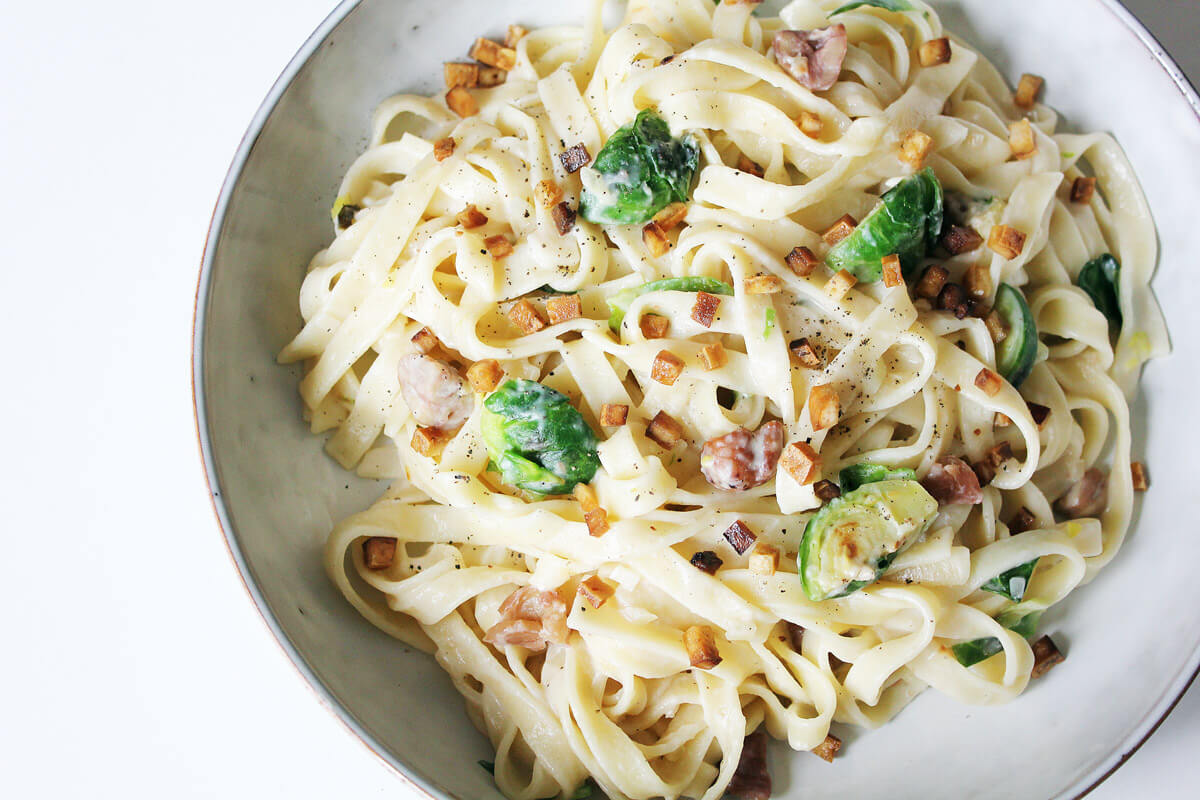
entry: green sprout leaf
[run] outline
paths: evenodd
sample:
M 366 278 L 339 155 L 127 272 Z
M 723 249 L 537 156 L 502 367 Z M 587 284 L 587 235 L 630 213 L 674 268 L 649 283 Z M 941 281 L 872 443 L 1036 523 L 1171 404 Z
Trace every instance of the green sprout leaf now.
M 609 326 L 615 332 L 619 331 L 623 319 L 631 304 L 640 296 L 654 292 L 667 291 L 697 292 L 702 291 L 716 295 L 732 296 L 734 291 L 731 285 L 715 279 L 703 277 L 682 277 L 658 280 L 622 290 L 607 299 L 610 310 Z
M 768 308 L 765 313 L 765 325 L 763 337 L 764 339 L 768 339 L 776 323 L 777 316 L 774 308 Z
M 855 0 L 857 1 L 845 4 L 829 14 L 830 17 L 861 7 L 866 6 L 873 7 L 895 12 L 908 11 L 917 10 L 906 0 Z
M 1036 567 L 1038 559 L 1036 558 L 1002 573 L 982 585 L 983 590 L 998 594 L 1016 602 L 1022 601 L 1030 579 Z
M 672 139 L 667 122 L 650 109 L 640 111 L 633 122 L 618 129 L 605 144 L 590 167 L 581 176 L 584 186 L 580 202 L 580 212 L 587 221 L 599 224 L 642 224 L 670 203 L 686 201 L 699 158 L 699 148 L 689 139 Z
M 1108 318 L 1109 322 L 1119 330 L 1123 322 L 1123 317 L 1119 301 L 1119 288 L 1120 264 L 1112 255 L 1106 253 L 1087 263 L 1078 275 L 1077 283 L 1089 296 L 1097 308 Z
M 866 463 L 861 463 L 843 468 L 838 474 L 840 490 L 844 493 L 853 491 L 863 485 L 880 481 L 897 479 L 916 480 L 916 474 L 914 470 L 907 468 L 892 468 L 881 465 Z

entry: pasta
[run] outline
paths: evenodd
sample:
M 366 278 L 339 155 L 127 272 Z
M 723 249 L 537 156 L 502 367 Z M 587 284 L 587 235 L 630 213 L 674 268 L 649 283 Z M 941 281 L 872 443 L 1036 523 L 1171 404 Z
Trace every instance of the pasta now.
M 606 30 L 594 0 L 581 27 L 510 31 L 509 42 L 476 45 L 477 64 L 447 66 L 448 97 L 393 96 L 377 108 L 368 147 L 346 173 L 335 214 L 336 238 L 312 260 L 298 299 L 304 325 L 279 358 L 307 366 L 300 388 L 309 423 L 341 466 L 393 482 L 379 502 L 335 526 L 325 551 L 327 573 L 364 618 L 400 640 L 434 653 L 496 749 L 495 782 L 513 800 L 571 796 L 589 778 L 612 798 L 714 798 L 738 790 L 746 736 L 761 728 L 797 751 L 828 746 L 831 722 L 878 727 L 928 686 L 972 705 L 1008 702 L 1025 689 L 1036 660 L 1027 638 L 1040 613 L 1092 578 L 1121 548 L 1134 500 L 1129 403 L 1143 362 L 1166 351 L 1166 330 L 1148 285 L 1157 258 L 1155 230 L 1131 165 L 1108 135 L 1058 132 L 1055 112 L 1031 98 L 1032 77 L 1014 95 L 999 72 L 919 1 L 857 4 L 796 0 L 771 18 L 744 1 L 630 0 L 620 25 Z M 935 504 L 921 523 L 863 562 L 818 600 L 812 599 L 829 561 L 817 532 L 849 512 L 888 517 L 907 501 Z M 902 223 L 908 197 L 926 213 L 906 244 L 864 256 L 865 238 L 885 212 Z M 604 171 L 624 142 L 637 154 L 641 137 L 676 160 L 639 184 L 636 170 Z M 501 453 L 529 423 L 557 461 Z M 637 202 L 624 206 L 628 185 L 653 196 L 652 221 Z M 563 419 L 547 442 L 543 423 Z

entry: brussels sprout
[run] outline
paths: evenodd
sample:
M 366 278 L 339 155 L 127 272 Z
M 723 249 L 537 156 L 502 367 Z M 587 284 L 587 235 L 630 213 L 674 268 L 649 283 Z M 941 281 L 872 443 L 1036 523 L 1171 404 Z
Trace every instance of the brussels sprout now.
M 835 246 L 826 257 L 826 263 L 834 271 L 846 269 L 861 282 L 875 282 L 882 276 L 882 259 L 891 254 L 899 255 L 904 275 L 911 276 L 927 252 L 935 245 L 943 224 L 943 198 L 942 187 L 931 169 L 927 168 L 901 181 L 882 196 L 881 201 L 850 235 Z
M 980 587 L 984 590 L 998 594 L 1016 602 L 1022 601 L 1030 579 L 1036 567 L 1038 559 L 1036 558 L 1030 561 L 1010 569 L 991 579 Z
M 840 7 L 829 14 L 829 17 L 864 6 L 873 7 L 895 12 L 904 11 L 911 11 L 916 9 L 906 0 L 856 0 Z
M 1033 367 L 1037 354 L 1038 334 L 1031 310 L 1021 292 L 1010 285 L 1002 284 L 998 290 L 993 308 L 1000 316 L 1007 330 L 1007 335 L 997 347 L 997 366 L 1002 375 L 1012 386 L 1017 387 L 1027 378 Z
M 1087 263 L 1082 269 L 1077 279 L 1077 283 L 1090 297 L 1095 305 L 1119 331 L 1123 321 L 1123 316 L 1120 308 L 1118 288 L 1119 284 L 1120 264 L 1112 255 L 1106 253 Z
M 509 379 L 486 399 L 481 419 L 481 433 L 491 458 L 504 482 L 533 494 L 568 494 L 577 483 L 590 482 L 599 466 L 596 435 L 564 395 L 535 381 Z
M 898 468 L 894 469 L 881 465 L 866 463 L 860 463 L 842 469 L 839 473 L 839 486 L 843 493 L 852 491 L 866 484 L 887 480 L 897 479 L 916 480 L 916 474 L 914 470 L 907 468 Z
M 832 500 L 820 509 L 807 523 L 799 551 L 799 571 L 805 593 L 814 602 L 848 595 L 873 582 L 885 572 L 897 555 L 920 539 L 938 512 L 938 502 L 915 480 L 893 479 L 868 484 Z
M 646 222 L 670 203 L 686 201 L 699 158 L 699 149 L 690 139 L 672 139 L 667 122 L 649 109 L 640 112 L 633 122 L 618 129 L 609 139 L 596 157 L 592 165 L 581 172 L 583 187 L 579 209 L 586 220 L 599 224 L 638 224 Z
M 734 294 L 733 288 L 728 284 L 715 279 L 703 277 L 682 277 L 658 280 L 622 290 L 607 299 L 610 310 L 609 326 L 615 332 L 619 330 L 624 317 L 629 307 L 637 298 L 649 293 L 663 291 L 698 292 L 703 291 L 710 294 L 730 296 Z
M 956 659 L 963 667 L 969 667 L 995 655 L 1002 651 L 1003 647 L 999 639 L 995 637 L 987 637 L 959 643 L 952 646 L 951 649 Z M 1015 608 L 1000 615 L 996 619 L 1003 626 L 1026 638 L 1032 637 L 1043 612 L 1039 611 L 1024 613 Z

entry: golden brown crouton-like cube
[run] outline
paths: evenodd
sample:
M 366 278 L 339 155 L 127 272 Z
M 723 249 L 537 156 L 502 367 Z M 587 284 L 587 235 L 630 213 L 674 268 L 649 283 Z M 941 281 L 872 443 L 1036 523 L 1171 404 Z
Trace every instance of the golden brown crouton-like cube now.
M 669 329 L 670 320 L 665 316 L 654 314 L 644 314 L 639 321 L 639 326 L 644 338 L 649 339 L 656 339 L 665 338 Z
M 983 238 L 974 228 L 959 226 L 951 226 L 941 241 L 943 245 L 952 255 L 958 255 L 976 250 L 983 242 Z
M 806 337 L 793 341 L 790 345 L 791 352 L 796 358 L 802 366 L 812 369 L 820 369 L 824 367 L 824 362 L 817 350 Z
M 366 567 L 371 570 L 381 570 L 390 567 L 394 560 L 397 544 L 397 539 L 389 537 L 370 537 L 364 541 L 362 546 L 363 558 Z
M 951 47 L 948 36 L 924 42 L 919 49 L 919 59 L 922 67 L 931 67 L 947 63 L 951 60 Z
M 414 345 L 423 353 L 427 354 L 431 352 L 439 346 L 440 342 L 428 327 L 422 327 L 411 339 Z
M 1093 177 L 1080 177 L 1075 179 L 1072 186 L 1070 197 L 1072 203 L 1083 204 L 1090 203 L 1094 195 L 1097 183 L 1097 179 Z
M 671 449 L 682 437 L 683 429 L 680 423 L 664 411 L 659 411 L 651 421 L 646 432 L 648 437 L 664 448 Z
M 485 66 L 479 66 L 478 88 L 491 88 L 505 83 L 507 76 L 507 72 L 497 67 Z
M 900 286 L 904 283 L 901 263 L 898 255 L 892 254 L 882 258 L 882 277 L 885 287 L 892 288 Z
M 445 98 L 448 107 L 459 116 L 464 118 L 472 116 L 478 113 L 478 106 L 474 98 L 467 89 L 460 86 L 456 86 L 448 91 Z
M 1132 487 L 1135 491 L 1144 492 L 1148 490 L 1148 478 L 1144 464 L 1140 462 L 1133 462 L 1130 464 L 1132 477 Z
M 506 71 L 512 70 L 516 64 L 516 53 L 513 49 L 505 47 L 494 41 L 484 38 L 477 38 L 469 54 L 471 58 L 490 66 L 499 68 Z
M 851 273 L 844 269 L 841 269 L 826 282 L 824 289 L 825 293 L 832 299 L 836 301 L 841 300 L 856 285 L 857 280 Z
M 659 257 L 667 253 L 671 246 L 671 244 L 664 230 L 656 223 L 652 221 L 643 227 L 642 236 L 643 242 L 652 257 Z
M 578 143 L 562 151 L 559 155 L 560 162 L 567 173 L 574 173 L 588 164 L 591 160 L 591 156 L 584 143 Z
M 993 343 L 998 344 L 1004 341 L 1007 337 L 1008 333 L 1008 329 L 1001 316 L 997 311 L 991 310 L 984 319 L 985 324 L 992 339 Z
M 691 626 L 684 631 L 683 641 L 692 667 L 708 670 L 717 666 L 722 660 L 717 649 L 713 632 L 708 626 Z
M 629 406 L 625 404 L 606 404 L 602 405 L 599 417 L 600 424 L 604 427 L 616 427 L 625 425 L 628 417 Z
M 472 88 L 478 84 L 479 76 L 479 65 L 474 63 L 446 62 L 444 66 L 444 80 L 448 90 L 458 87 Z
M 581 302 L 578 295 L 557 295 L 546 299 L 546 306 L 549 318 L 551 324 L 557 324 L 582 317 Z
M 793 442 L 785 448 L 780 460 L 780 465 L 799 485 L 805 485 L 815 482 L 820 476 L 821 461 L 818 454 L 810 445 L 804 442 Z
M 508 48 L 515 48 L 518 42 L 528 33 L 527 29 L 520 25 L 514 24 L 509 24 L 504 42 L 504 46 Z
M 806 277 L 810 275 L 818 264 L 819 261 L 813 252 L 807 247 L 800 246 L 793 248 L 786 257 L 785 261 L 790 269 L 797 275 L 801 277 Z
M 467 369 L 466 376 L 473 389 L 477 392 L 485 393 L 493 390 L 499 383 L 504 373 L 498 361 L 494 359 L 485 359 L 474 363 Z
M 737 170 L 756 176 L 754 177 L 762 178 L 764 174 L 763 168 L 758 164 L 750 159 L 745 154 L 739 154 L 737 166 Z
M 1035 679 L 1043 676 L 1055 666 L 1065 660 L 1065 655 L 1061 653 L 1050 637 L 1044 635 L 1032 644 L 1034 659 L 1034 664 L 1031 674 L 1031 678 Z
M 590 485 L 583 483 L 577 483 L 573 490 L 573 495 L 584 513 L 596 510 L 600 508 L 597 496 L 594 490 Z
M 597 537 L 601 536 L 607 532 L 610 528 L 606 511 L 601 508 L 589 512 L 585 512 L 584 516 L 584 520 L 589 530 L 590 535 Z
M 998 254 L 1009 260 L 1017 258 L 1023 250 L 1026 240 L 1026 236 L 1023 232 L 1006 225 L 995 225 L 990 232 L 988 242 L 988 247 Z
M 839 486 L 832 481 L 824 479 L 815 483 L 813 488 L 816 498 L 824 503 L 841 496 L 841 490 Z
M 999 393 L 1003 385 L 1003 379 L 993 371 L 985 367 L 981 369 L 974 380 L 975 385 L 982 390 L 989 396 L 994 396 Z
M 1013 424 L 1013 420 L 1005 414 L 1001 412 L 996 412 L 994 416 L 993 425 L 997 428 L 1005 428 L 1010 426 Z
M 840 750 L 842 743 L 838 737 L 828 734 L 823 742 L 811 751 L 825 761 L 832 763 L 834 759 Z
M 927 158 L 933 149 L 934 140 L 928 135 L 916 129 L 907 133 L 901 142 L 898 156 L 900 160 L 916 169 L 921 169 L 924 165 Z
M 506 257 L 513 252 L 513 245 L 503 234 L 498 234 L 493 236 L 487 237 L 484 241 L 484 245 L 494 259 L 501 259 Z
M 723 536 L 738 555 L 744 555 L 757 540 L 756 534 L 740 519 L 734 522 L 723 532 Z
M 966 272 L 964 278 L 964 285 L 969 294 L 978 299 L 986 298 L 991 295 L 993 288 L 990 266 L 983 264 L 973 264 Z
M 554 180 L 541 180 L 535 187 L 534 194 L 536 202 L 543 207 L 548 208 L 555 206 L 562 200 L 563 194 L 561 187 Z
M 667 350 L 662 350 L 656 356 L 652 365 L 651 376 L 657 382 L 669 386 L 674 384 L 684 369 L 684 363 L 679 357 Z
M 666 206 L 653 217 L 652 221 L 658 225 L 664 231 L 668 231 L 676 227 L 686 219 L 687 211 L 687 204 L 679 201 Z
M 577 591 L 592 608 L 600 608 L 608 599 L 612 597 L 615 591 L 614 587 L 595 574 L 580 583 Z
M 933 265 L 925 269 L 915 288 L 915 294 L 919 297 L 931 300 L 938 298 L 948 279 L 950 273 L 945 268 L 937 265 Z
M 808 111 L 802 111 L 800 116 L 797 120 L 797 124 L 803 134 L 811 138 L 816 139 L 820 137 L 823 129 L 823 123 L 821 119 L 818 115 Z
M 429 457 L 436 457 L 445 444 L 445 438 L 441 431 L 435 428 L 418 427 L 414 432 L 410 445 L 412 449 L 421 455 Z
M 551 209 L 551 214 L 560 235 L 565 235 L 571 231 L 575 226 L 576 220 L 576 211 L 566 202 L 560 202 Z
M 435 159 L 440 162 L 450 157 L 455 152 L 456 143 L 454 139 L 450 137 L 446 137 L 436 141 L 434 145 L 433 151 Z
M 531 334 L 540 331 L 546 327 L 536 307 L 528 299 L 522 299 L 513 305 L 508 312 L 509 319 L 525 334 Z
M 691 318 L 699 324 L 705 327 L 711 327 L 721 302 L 721 298 L 706 292 L 698 291 L 691 312 Z
M 1019 160 L 1030 158 L 1036 153 L 1038 149 L 1033 127 L 1028 119 L 1024 119 L 1010 125 L 1010 146 L 1013 156 Z
M 774 575 L 779 565 L 780 555 L 778 548 L 764 543 L 760 543 L 755 546 L 748 560 L 749 570 L 753 573 L 767 576 Z
M 853 232 L 857 225 L 857 220 L 849 214 L 845 214 L 827 230 L 821 236 L 827 244 L 832 247 L 839 243 Z
M 833 387 L 827 384 L 813 386 L 809 395 L 809 412 L 810 420 L 814 430 L 820 431 L 831 427 L 837 423 L 840 418 L 841 412 L 839 395 Z
M 783 280 L 774 274 L 758 274 L 746 278 L 743 285 L 744 292 L 747 294 L 776 294 L 782 291 L 783 287 Z
M 728 356 L 726 350 L 720 342 L 715 342 L 707 345 L 702 348 L 700 353 L 700 357 L 705 369 L 710 371 L 721 368 L 728 362 Z
M 1014 103 L 1019 107 L 1025 109 L 1032 109 L 1037 101 L 1038 96 L 1045 82 L 1041 77 L 1031 74 L 1023 74 L 1019 82 L 1014 97 Z
M 1043 430 L 1051 412 L 1050 408 L 1039 404 L 1025 401 L 1032 419 L 1039 430 Z
M 609 530 L 609 524 L 607 518 L 607 512 L 599 505 L 597 497 L 593 489 L 589 485 L 581 483 L 575 486 L 573 493 L 583 512 L 585 522 L 592 536 L 600 536 Z
M 459 212 L 456 216 L 457 221 L 466 229 L 473 229 L 487 223 L 488 219 L 474 204 L 469 204 L 463 211 Z

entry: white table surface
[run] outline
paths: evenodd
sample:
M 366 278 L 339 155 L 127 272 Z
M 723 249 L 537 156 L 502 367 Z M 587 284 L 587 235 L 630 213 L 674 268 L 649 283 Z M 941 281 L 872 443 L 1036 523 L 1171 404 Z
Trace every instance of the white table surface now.
M 193 427 L 190 376 L 192 306 L 203 239 L 223 176 L 247 123 L 283 65 L 333 5 L 333 0 L 130 0 L 114 3 L 66 2 L 7 4 L 0 32 L 0 202 L 4 228 L 0 315 L 4 441 L 0 472 L 0 553 L 0 797 L 109 798 L 171 797 L 346 798 L 411 796 L 400 781 L 323 708 L 275 643 L 241 586 L 209 507 Z M 1200 761 L 1200 689 L 1194 688 L 1150 742 L 1092 797 L 1195 797 Z M 1200 8 L 1194 0 L 1132 0 L 1130 4 L 1200 82 Z

